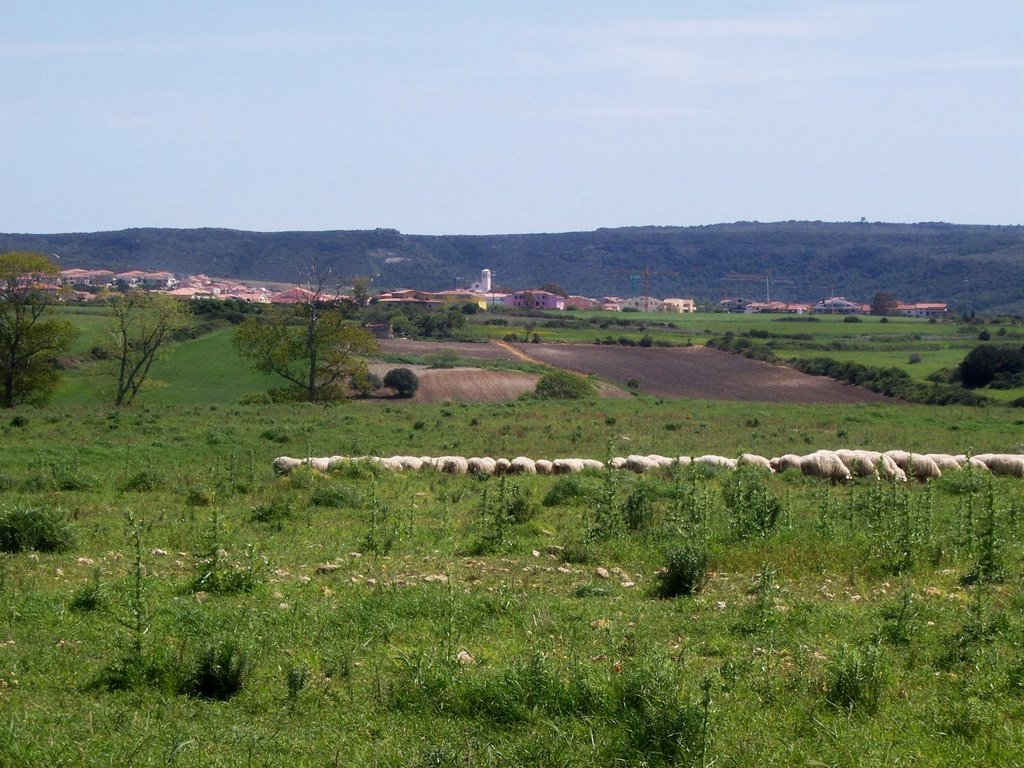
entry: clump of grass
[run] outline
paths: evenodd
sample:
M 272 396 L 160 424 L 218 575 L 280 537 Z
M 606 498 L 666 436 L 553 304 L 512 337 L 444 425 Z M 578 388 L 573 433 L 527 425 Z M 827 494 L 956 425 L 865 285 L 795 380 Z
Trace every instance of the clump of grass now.
M 630 764 L 649 765 L 701 765 L 705 758 L 710 704 L 710 686 L 705 685 L 701 702 L 686 701 L 679 686 L 679 676 L 667 660 L 642 660 L 637 663 L 625 666 L 615 682 L 612 708 L 623 728 L 621 739 L 616 739 L 610 756 L 616 764 L 628 755 Z
M 878 645 L 871 644 L 858 647 L 843 645 L 826 670 L 824 685 L 825 701 L 839 709 L 873 714 L 877 711 L 887 679 L 882 652 Z
M 59 510 L 49 507 L 17 504 L 13 506 L 0 508 L 0 551 L 10 553 L 32 550 L 43 552 L 63 552 L 71 548 L 74 539 L 72 529 Z
M 100 580 L 100 572 L 98 568 L 93 571 L 92 579 L 76 591 L 69 603 L 69 607 L 73 610 L 83 612 L 89 612 L 97 610 L 103 607 L 107 600 L 107 590 Z
M 572 504 L 577 503 L 586 496 L 586 485 L 582 479 L 575 475 L 565 475 L 556 479 L 541 501 L 542 506 L 548 507 Z
M 309 501 L 311 505 L 315 506 L 333 508 L 352 508 L 358 506 L 360 499 L 359 493 L 351 486 L 328 485 L 315 488 L 311 494 Z
M 144 469 L 128 476 L 119 484 L 119 490 L 126 492 L 149 492 L 162 488 L 165 484 L 165 479 L 160 473 L 152 469 Z
M 310 667 L 304 663 L 299 663 L 291 666 L 285 671 L 285 681 L 288 694 L 287 695 L 289 701 L 295 701 L 303 689 L 307 686 L 310 676 Z
M 224 640 L 201 649 L 183 678 L 178 689 L 181 694 L 210 700 L 225 701 L 238 694 L 243 689 L 250 666 L 247 654 L 234 640 Z
M 710 550 L 704 541 L 687 541 L 672 548 L 668 553 L 664 567 L 657 574 L 657 585 L 655 589 L 655 595 L 660 598 L 672 598 L 693 595 L 700 591 L 707 582 L 711 556 Z
M 260 437 L 273 443 L 282 444 L 289 442 L 291 438 L 289 434 L 285 431 L 275 427 L 265 429 L 260 433 Z
M 252 507 L 248 520 L 254 523 L 275 526 L 280 530 L 284 522 L 293 518 L 293 510 L 290 503 L 282 499 L 278 499 Z

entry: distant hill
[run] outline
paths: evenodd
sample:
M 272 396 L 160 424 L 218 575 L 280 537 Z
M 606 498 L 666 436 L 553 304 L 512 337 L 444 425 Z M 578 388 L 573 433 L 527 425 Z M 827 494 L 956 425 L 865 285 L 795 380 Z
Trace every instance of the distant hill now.
M 628 296 L 643 290 L 642 272 L 647 268 L 651 295 L 693 297 L 710 303 L 728 294 L 764 299 L 764 283 L 723 281 L 730 273 L 761 274 L 771 270 L 778 283 L 773 286 L 773 300 L 811 301 L 835 294 L 868 303 L 877 291 L 886 291 L 906 301 L 943 300 L 955 311 L 1024 314 L 1024 227 L 955 225 L 940 223 L 905 224 L 797 222 L 774 223 L 745 222 L 694 227 L 634 227 L 570 233 L 472 236 L 406 235 L 394 230 L 259 233 L 222 229 L 132 229 L 114 232 L 63 234 L 0 234 L 0 251 L 29 250 L 58 254 L 64 267 L 165 269 L 179 273 L 205 273 L 213 276 L 303 282 L 311 264 L 328 265 L 342 279 L 372 275 L 374 290 L 408 287 L 440 289 L 477 280 L 481 268 L 493 269 L 496 285 L 517 288 L 537 287 L 550 281 L 575 294 Z

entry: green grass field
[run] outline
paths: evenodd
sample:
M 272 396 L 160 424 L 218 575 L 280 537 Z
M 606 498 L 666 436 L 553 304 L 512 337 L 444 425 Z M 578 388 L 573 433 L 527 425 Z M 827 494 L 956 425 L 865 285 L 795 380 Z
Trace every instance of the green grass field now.
M 277 455 L 466 455 L 604 458 L 632 453 L 674 455 L 805 452 L 842 446 L 923 451 L 1024 453 L 1024 416 L 1011 409 L 905 405 L 799 406 L 653 399 L 429 405 L 387 400 L 318 404 L 241 405 L 238 398 L 276 383 L 247 372 L 230 344 L 229 330 L 175 345 L 153 371 L 162 384 L 119 413 L 98 392 L 86 365 L 71 370 L 50 407 L 12 411 L 0 418 L 0 541 L 9 552 L 0 555 L 0 765 L 274 766 L 711 766 L 797 765 L 1016 766 L 1024 749 L 1024 480 L 952 472 L 929 485 L 828 484 L 793 475 L 711 475 L 693 471 L 642 476 L 608 471 L 561 477 L 473 478 L 427 472 L 395 474 L 357 463 L 326 476 L 305 470 L 275 478 L 270 463 Z M 28 541 L 66 543 L 59 552 L 21 547 Z M 664 596 L 692 578 L 698 587 L 691 595 Z

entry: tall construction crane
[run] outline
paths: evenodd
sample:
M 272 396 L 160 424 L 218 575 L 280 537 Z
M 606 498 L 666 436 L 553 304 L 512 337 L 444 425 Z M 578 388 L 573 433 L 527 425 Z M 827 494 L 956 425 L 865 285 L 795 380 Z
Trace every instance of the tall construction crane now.
M 793 280 L 780 279 L 773 277 L 772 270 L 768 270 L 765 274 L 747 274 L 731 273 L 722 278 L 723 281 L 754 282 L 764 282 L 766 293 L 765 304 L 771 304 L 772 285 L 783 284 L 793 284 Z

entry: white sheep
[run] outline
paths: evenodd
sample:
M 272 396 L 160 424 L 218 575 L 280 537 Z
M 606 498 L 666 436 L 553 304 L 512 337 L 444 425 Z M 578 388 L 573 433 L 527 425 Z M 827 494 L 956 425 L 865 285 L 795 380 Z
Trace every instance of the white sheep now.
M 285 456 L 274 458 L 272 465 L 275 474 L 280 475 L 288 474 L 294 469 L 302 465 L 304 461 L 297 459 Z
M 878 479 L 879 475 L 877 465 L 881 454 L 875 454 L 869 451 L 844 449 L 839 449 L 834 452 L 854 477 L 870 477 Z
M 604 463 L 598 460 L 592 459 L 583 459 L 582 461 L 584 470 L 603 470 L 605 467 Z
M 770 466 L 778 473 L 784 472 L 790 469 L 800 469 L 801 463 L 801 457 L 794 454 L 784 454 L 784 455 L 770 459 Z
M 578 473 L 583 471 L 584 465 L 582 459 L 570 458 L 561 458 L 553 461 L 553 468 L 554 474 L 558 475 Z
M 495 460 L 489 457 L 472 457 L 467 460 L 468 472 L 475 475 L 487 475 L 494 474 L 496 465 Z
M 532 475 L 537 473 L 536 464 L 532 459 L 524 456 L 517 456 L 510 461 L 509 474 L 525 474 Z
M 984 463 L 987 468 L 995 475 L 1015 477 L 1024 477 L 1024 455 L 987 453 L 989 454 L 978 454 L 975 458 Z
M 753 466 L 766 471 L 770 473 L 774 473 L 770 461 L 766 458 L 759 455 L 748 453 L 743 453 L 737 464 Z
M 914 476 L 918 481 L 923 482 L 941 477 L 942 472 L 934 460 L 924 454 L 912 453 L 910 461 L 911 470 L 906 473 Z
M 551 461 L 544 459 L 539 459 L 534 462 L 537 475 L 553 475 L 553 464 Z
M 715 455 L 703 455 L 693 459 L 693 464 L 700 464 L 708 467 L 714 470 L 734 470 L 738 464 L 737 460 L 727 457 Z
M 691 465 L 692 461 L 692 456 L 679 456 L 675 458 L 675 464 L 681 467 L 686 467 Z
M 652 468 L 670 468 L 676 461 L 672 458 L 656 454 L 647 455 L 648 460 L 652 463 Z
M 963 465 L 955 455 L 935 453 L 924 454 L 935 463 L 941 472 L 954 471 L 961 469 Z
M 650 470 L 655 466 L 648 456 L 634 455 L 630 455 L 626 457 L 625 468 L 635 473 L 642 474 Z
M 454 475 L 464 475 L 468 473 L 468 463 L 465 457 L 459 456 L 443 456 L 435 458 L 435 466 L 442 472 Z
M 619 470 L 620 469 L 627 468 L 627 458 L 619 456 L 618 457 L 614 457 L 609 460 L 608 465 L 611 469 Z
M 852 479 L 850 471 L 833 451 L 821 450 L 801 457 L 800 470 L 805 475 L 829 480 L 833 482 L 846 482 Z
M 495 475 L 505 475 L 510 473 L 511 463 L 507 458 L 499 458 L 495 460 Z

